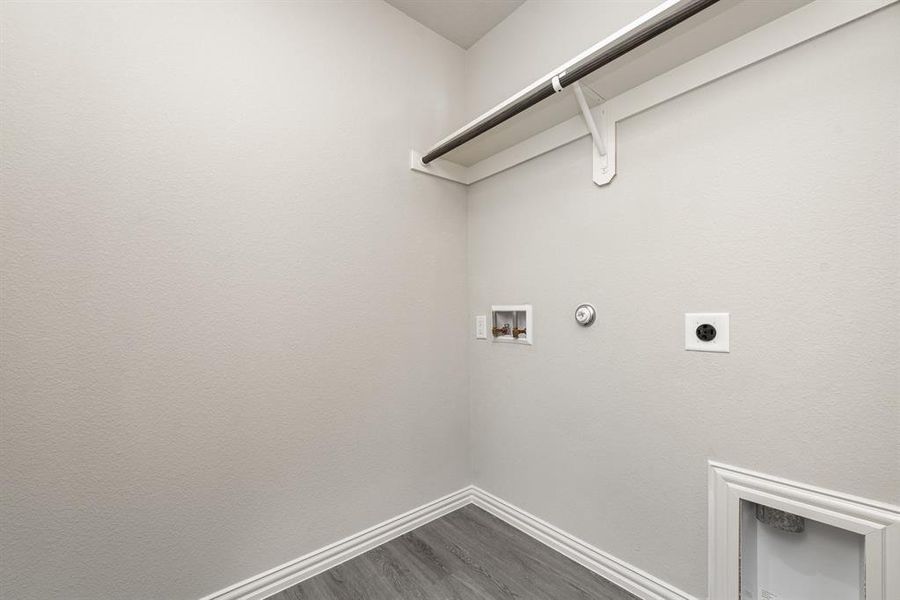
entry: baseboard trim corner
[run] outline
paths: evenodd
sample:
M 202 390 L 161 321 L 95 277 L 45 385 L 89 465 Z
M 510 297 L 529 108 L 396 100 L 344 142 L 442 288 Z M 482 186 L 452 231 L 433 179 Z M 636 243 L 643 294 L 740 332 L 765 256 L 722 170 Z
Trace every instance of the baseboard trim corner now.
M 261 600 L 336 566 L 457 509 L 472 503 L 473 488 L 469 486 L 407 512 L 325 547 L 209 595 L 205 596 L 200 600 Z
M 471 493 L 474 504 L 594 572 L 644 600 L 699 600 L 685 592 L 617 558 L 501 499 L 477 487 L 473 487 Z
M 626 590 L 644 600 L 694 600 L 698 599 L 611 555 L 517 507 L 475 486 L 469 486 L 332 544 L 202 598 L 199 600 L 263 600 L 268 597 L 338 565 L 466 505 L 473 504 Z

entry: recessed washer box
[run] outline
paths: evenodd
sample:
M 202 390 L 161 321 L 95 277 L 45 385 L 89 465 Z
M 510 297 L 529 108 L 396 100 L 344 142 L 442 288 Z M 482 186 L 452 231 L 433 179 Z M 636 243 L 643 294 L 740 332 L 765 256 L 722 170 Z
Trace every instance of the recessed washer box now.
M 531 345 L 533 344 L 533 329 L 532 306 L 524 304 L 522 305 L 495 305 L 491 307 L 491 332 L 493 341 Z
M 693 351 L 728 353 L 730 348 L 729 313 L 685 313 L 685 349 Z

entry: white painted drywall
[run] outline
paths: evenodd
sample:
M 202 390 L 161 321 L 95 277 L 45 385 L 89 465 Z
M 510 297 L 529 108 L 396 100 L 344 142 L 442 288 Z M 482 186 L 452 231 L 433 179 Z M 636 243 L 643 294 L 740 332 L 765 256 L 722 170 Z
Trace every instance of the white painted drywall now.
M 700 597 L 705 595 L 707 457 L 892 502 L 900 500 L 898 382 L 898 88 L 898 8 L 893 8 L 631 119 L 620 126 L 618 178 L 606 189 L 591 185 L 587 138 L 469 188 L 468 227 L 463 187 L 407 171 L 407 149 L 429 145 L 476 111 L 486 109 L 656 4 L 649 2 L 529 2 L 469 50 L 464 82 L 462 51 L 380 2 L 2 4 L 0 123 L 2 130 L 2 363 L 0 557 L 3 598 L 195 598 L 282 563 L 468 483 L 471 457 L 476 484 Z M 491 304 L 530 302 L 541 334 L 534 347 L 466 341 L 466 251 L 469 277 L 468 314 L 485 314 Z M 731 311 L 734 345 L 730 355 L 686 353 L 681 348 L 682 313 L 693 310 Z M 588 330 L 575 325 L 571 312 L 583 300 L 598 306 L 598 323 Z M 472 424 L 468 427 L 466 361 L 469 365 Z
M 524 2 L 524 0 L 456 0 L 440 2 L 424 2 L 420 0 L 384 0 L 406 14 L 464 49 L 469 47 Z
M 618 129 L 618 175 L 607 188 L 591 184 L 591 149 L 587 137 L 469 188 L 469 309 L 471 318 L 500 303 L 532 303 L 538 336 L 533 347 L 469 341 L 474 483 L 626 561 L 701 598 L 706 596 L 707 530 L 707 458 L 884 501 L 900 502 L 900 296 L 898 246 L 900 166 L 900 7 L 896 5 L 623 122 Z M 551 40 L 567 31 L 566 23 L 528 16 L 530 1 L 473 47 L 467 67 L 470 99 L 489 72 L 505 77 L 494 65 L 527 57 L 526 41 L 539 33 Z M 694 353 L 683 350 L 683 313 L 718 310 L 731 313 L 731 354 Z M 486 106 L 562 61 L 553 56 L 527 73 L 484 86 Z M 581 301 L 597 306 L 597 323 L 587 330 L 576 325 L 572 313 Z M 600 8 L 584 4 L 584 18 L 570 12 L 572 28 Z M 515 20 L 515 36 L 503 29 Z
M 2 399 L 0 596 L 5 599 L 196 599 L 460 488 L 468 483 L 465 339 L 471 329 L 465 314 L 465 191 L 461 186 L 408 171 L 408 147 L 423 147 L 462 120 L 463 51 L 382 2 L 3 3 L 0 92 L 2 132 Z

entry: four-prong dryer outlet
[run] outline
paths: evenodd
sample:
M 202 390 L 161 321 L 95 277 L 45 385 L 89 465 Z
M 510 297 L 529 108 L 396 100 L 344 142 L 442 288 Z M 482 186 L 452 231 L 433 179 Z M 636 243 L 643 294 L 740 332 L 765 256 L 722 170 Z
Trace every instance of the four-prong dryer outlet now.
M 728 353 L 730 349 L 729 313 L 685 313 L 685 350 Z

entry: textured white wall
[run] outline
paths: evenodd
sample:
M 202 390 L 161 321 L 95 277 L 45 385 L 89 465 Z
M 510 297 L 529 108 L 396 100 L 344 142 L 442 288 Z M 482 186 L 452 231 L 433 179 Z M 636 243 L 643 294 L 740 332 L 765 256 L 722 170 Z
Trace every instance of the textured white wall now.
M 713 458 L 874 498 L 900 502 L 898 183 L 898 43 L 898 7 L 883 12 L 622 123 L 618 178 L 606 189 L 590 184 L 590 143 L 585 139 L 469 188 L 468 247 L 464 189 L 406 171 L 406 150 L 425 146 L 655 4 L 648 2 L 541 2 L 530 0 L 469 51 L 464 80 L 462 51 L 381 3 L 3 4 L 0 109 L 2 133 L 2 411 L 0 425 L 2 598 L 197 598 L 467 484 L 466 434 L 470 433 L 476 484 L 699 596 L 705 595 L 706 458 Z M 533 348 L 470 341 L 465 292 L 468 249 L 469 317 L 501 302 L 533 302 L 539 335 Z M 681 351 L 683 311 L 732 311 L 733 349 L 728 356 Z M 582 300 L 597 304 L 600 322 L 588 331 L 575 326 L 571 309 Z M 466 411 L 467 357 L 472 421 Z
M 472 186 L 469 191 L 469 317 L 500 303 L 533 303 L 537 335 L 534 347 L 469 341 L 474 483 L 700 598 L 706 595 L 707 458 L 890 502 L 900 502 L 900 303 L 898 225 L 900 221 L 900 82 L 900 6 L 894 6 L 619 124 L 618 175 L 608 188 L 592 185 L 590 140 L 584 139 Z M 691 311 L 731 312 L 731 353 L 723 355 L 683 351 L 683 313 Z M 493 44 L 493 31 L 476 46 L 494 62 L 520 54 L 517 40 L 547 29 L 546 21 L 518 21 L 518 37 Z M 571 313 L 579 302 L 594 302 L 600 314 L 591 329 L 578 328 Z M 532 80 L 549 69 L 542 63 L 527 77 Z
M 0 596 L 5 599 L 185 599 L 201 597 L 468 484 L 465 346 L 465 191 L 460 186 L 407 171 L 407 151 L 441 136 L 461 119 L 463 51 L 383 3 L 84 3 L 2 3 L 2 24 L 2 399 Z

